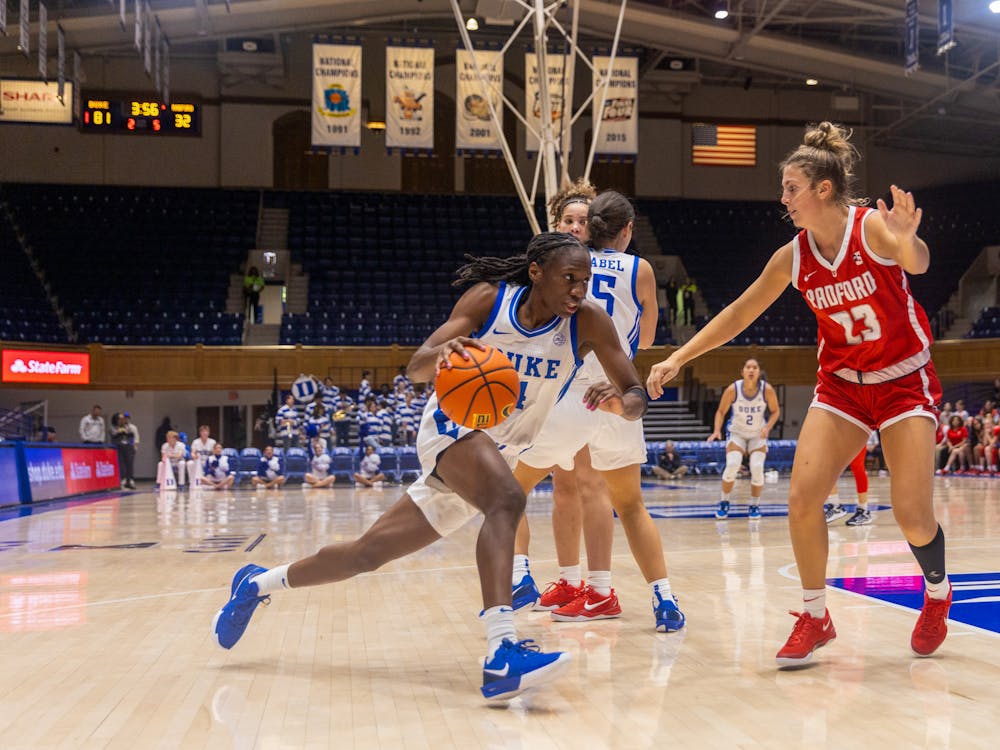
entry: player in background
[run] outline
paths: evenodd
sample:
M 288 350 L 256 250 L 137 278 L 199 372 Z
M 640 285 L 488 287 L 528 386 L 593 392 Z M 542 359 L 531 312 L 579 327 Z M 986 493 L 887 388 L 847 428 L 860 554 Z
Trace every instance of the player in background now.
M 458 271 L 458 283 L 472 284 L 455 305 L 447 321 L 431 334 L 410 360 L 407 374 L 416 381 L 431 381 L 438 370 L 448 366 L 451 353 L 468 358 L 467 347 L 483 348 L 480 342 L 503 348 L 517 368 L 523 394 L 510 418 L 485 432 L 453 424 L 438 407 L 437 395 L 432 395 L 423 414 L 416 443 L 423 473 L 392 506 L 357 540 L 329 545 L 308 558 L 267 570 L 254 564 L 242 567 L 233 578 L 230 601 L 217 613 L 213 625 L 216 641 L 229 649 L 241 638 L 258 603 L 284 589 L 319 585 L 348 579 L 418 550 L 455 531 L 480 512 L 484 515 L 476 552 L 483 599 L 482 617 L 487 633 L 487 655 L 483 663 L 483 695 L 488 698 L 506 698 L 552 679 L 570 660 L 566 653 L 541 653 L 531 640 L 517 640 L 511 606 L 510 574 L 516 528 L 525 506 L 525 495 L 510 470 L 519 452 L 530 444 L 584 355 L 594 350 L 613 383 L 594 383 L 584 395 L 589 408 L 610 411 L 630 420 L 640 419 L 648 403 L 633 364 L 621 349 L 607 314 L 585 299 L 591 261 L 585 248 L 572 235 L 545 232 L 531 239 L 525 254 L 505 258 L 473 258 Z
M 729 385 L 724 392 L 715 415 L 713 432 L 707 439 L 708 444 L 721 438 L 726 416 L 730 414 L 726 450 L 726 461 L 722 476 L 721 498 L 715 516 L 719 520 L 728 518 L 730 510 L 730 496 L 744 457 L 749 455 L 751 498 L 748 509 L 748 518 L 758 520 L 761 516 L 759 505 L 764 485 L 764 467 L 768 443 L 768 435 L 780 417 L 780 409 L 775 389 L 762 377 L 759 362 L 754 358 L 748 358 L 742 369 L 742 378 Z M 769 413 L 765 419 L 765 410 Z
M 210 437 L 210 427 L 202 424 L 199 428 L 199 437 L 192 441 L 190 448 L 191 459 L 187 461 L 187 474 L 191 479 L 193 485 L 197 483 L 201 479 L 205 462 L 213 453 L 214 446 L 216 445 L 216 440 Z
M 606 379 L 595 358 L 589 356 L 530 448 L 521 455 L 514 475 L 528 492 L 557 465 L 566 479 L 579 462 L 578 496 L 571 496 L 578 517 L 582 497 L 587 498 L 585 515 L 590 516 L 586 538 L 589 568 L 587 584 L 583 585 L 579 572 L 579 523 L 572 529 L 575 568 L 559 546 L 560 581 L 550 586 L 537 606 L 551 610 L 556 621 L 580 621 L 611 618 L 621 615 L 620 603 L 612 586 L 610 569 L 613 534 L 612 506 L 619 516 L 635 560 L 650 587 L 656 630 L 672 632 L 684 627 L 684 618 L 672 594 L 659 533 L 643 502 L 640 468 L 647 456 L 641 422 L 625 422 L 612 415 L 590 413 L 581 406 L 581 397 L 591 383 Z M 588 207 L 587 224 L 594 249 L 590 249 L 592 274 L 588 296 L 610 316 L 622 349 L 632 358 L 637 348 L 651 346 L 655 333 L 657 314 L 655 278 L 650 263 L 626 252 L 631 240 L 635 214 L 628 199 L 613 190 L 599 194 Z M 527 573 L 528 524 L 522 518 L 515 550 L 514 582 Z M 552 599 L 566 593 L 571 598 L 561 603 Z M 554 522 L 557 545 L 563 533 Z
M 853 515 L 844 523 L 848 526 L 858 526 L 871 524 L 872 520 L 868 506 L 868 478 L 865 466 L 866 457 L 868 452 L 867 445 L 850 462 L 850 469 L 854 478 L 857 495 L 856 509 Z M 828 524 L 848 515 L 848 511 L 841 504 L 836 484 L 824 507 L 825 519 Z
M 922 215 L 911 194 L 893 185 L 889 205 L 880 198 L 874 211 L 852 196 L 853 169 L 857 154 L 846 131 L 828 121 L 808 128 L 803 143 L 781 163 L 781 201 L 799 232 L 792 241 L 779 248 L 750 287 L 669 358 L 654 365 L 646 383 L 654 399 L 687 362 L 731 340 L 765 311 L 791 282 L 800 291 L 818 319 L 819 337 L 817 387 L 799 436 L 789 490 L 789 523 L 793 549 L 802 586 L 803 609 L 788 640 L 775 656 L 779 667 L 799 667 L 811 661 L 813 651 L 837 637 L 826 603 L 825 580 L 829 540 L 822 506 L 841 473 L 877 427 L 891 475 L 890 489 L 895 519 L 922 570 L 925 582 L 924 605 L 911 636 L 911 649 L 920 656 L 931 655 L 945 639 L 952 590 L 945 571 L 945 539 L 933 509 L 934 436 L 941 390 L 930 356 L 931 333 L 925 313 L 910 293 L 907 273 L 925 273 L 929 265 L 929 248 L 916 234 Z

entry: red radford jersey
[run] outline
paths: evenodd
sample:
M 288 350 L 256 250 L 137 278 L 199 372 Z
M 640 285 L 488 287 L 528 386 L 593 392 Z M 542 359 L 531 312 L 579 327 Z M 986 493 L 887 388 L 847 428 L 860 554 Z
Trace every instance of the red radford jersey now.
M 849 210 L 846 232 L 837 255 L 831 264 L 822 257 L 810 232 L 803 229 L 793 240 L 792 284 L 800 291 L 817 318 L 819 338 L 818 359 L 822 370 L 865 383 L 886 381 L 914 372 L 929 361 L 932 336 L 925 312 L 911 295 L 906 274 L 896 262 L 876 255 L 866 242 L 864 226 L 866 218 L 874 214 L 873 209 L 852 206 Z

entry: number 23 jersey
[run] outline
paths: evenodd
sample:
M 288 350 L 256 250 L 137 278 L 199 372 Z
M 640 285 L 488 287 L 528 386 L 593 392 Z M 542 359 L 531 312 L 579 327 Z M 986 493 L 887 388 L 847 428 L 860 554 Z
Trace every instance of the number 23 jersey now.
M 799 290 L 816 316 L 818 327 L 818 357 L 821 370 L 852 380 L 861 380 L 859 373 L 874 374 L 874 379 L 865 378 L 863 382 L 875 382 L 897 378 L 918 370 L 930 360 L 931 332 L 925 312 L 912 296 L 906 274 L 896 262 L 876 255 L 865 240 L 865 221 L 875 210 L 852 206 L 849 210 L 844 238 L 835 259 L 830 263 L 822 257 L 809 230 L 801 230 L 793 240 L 792 285 Z

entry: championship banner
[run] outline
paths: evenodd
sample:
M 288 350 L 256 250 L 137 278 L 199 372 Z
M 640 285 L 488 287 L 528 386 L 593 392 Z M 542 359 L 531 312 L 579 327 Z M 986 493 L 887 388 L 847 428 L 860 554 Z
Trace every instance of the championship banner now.
M 48 57 L 47 42 L 47 8 L 45 4 L 40 1 L 38 11 L 39 38 L 38 51 L 38 67 L 39 73 L 43 81 L 47 79 L 47 61 Z
M 142 9 L 142 0 L 135 0 L 134 13 L 134 45 L 138 53 L 141 55 L 142 51 L 143 24 Z
M 456 49 L 456 149 L 459 156 L 465 152 L 499 152 L 502 133 L 498 133 L 491 117 L 487 94 L 497 115 L 502 119 L 503 60 L 499 51 L 487 50 L 477 50 L 473 53 L 464 49 Z M 477 64 L 488 89 L 488 95 L 484 90 L 476 71 Z
M 952 8 L 952 0 L 939 0 L 938 7 L 938 29 L 937 56 L 945 53 L 958 43 L 955 41 Z
M 430 42 L 414 42 L 414 46 L 403 46 L 400 41 L 390 40 L 386 50 L 386 147 L 390 149 L 397 148 L 407 150 L 432 151 L 434 144 L 434 50 Z
M 619 55 L 615 57 L 614 65 L 603 104 L 599 104 L 604 88 L 604 79 L 608 73 L 611 60 L 609 56 L 594 55 L 593 86 L 597 94 L 593 108 L 593 126 L 598 135 L 595 155 L 611 157 L 635 157 L 638 150 L 638 57 L 630 55 Z M 600 123 L 598 128 L 598 113 L 600 117 Z
M 563 125 L 562 120 L 565 101 L 572 101 L 572 81 L 566 81 L 567 56 L 557 53 L 549 52 L 546 57 L 548 70 L 548 83 L 551 111 L 552 126 L 557 139 Z M 527 52 L 525 56 L 525 117 L 529 126 L 540 134 L 542 125 L 542 107 L 537 56 L 534 52 Z M 526 131 L 526 149 L 529 154 L 537 153 L 539 146 L 539 139 L 530 129 Z
M 919 19 L 918 0 L 906 0 L 905 13 L 905 34 L 904 39 L 905 55 L 904 70 L 907 75 L 914 73 L 919 68 Z
M 152 61 L 151 47 L 152 25 L 152 16 L 149 4 L 149 0 L 145 0 L 143 7 L 144 14 L 143 27 L 143 51 L 144 69 L 148 77 L 151 73 Z
M 30 55 L 30 0 L 21 0 L 20 4 L 19 25 L 19 43 L 18 48 L 26 58 Z
M 0 4 L 0 36 L 6 36 L 7 24 L 7 11 L 6 0 L 3 0 Z
M 82 102 L 82 84 L 85 80 L 85 75 L 82 64 L 82 59 L 78 52 L 74 50 L 73 55 L 73 74 L 72 97 L 73 106 L 72 113 L 72 121 L 79 122 L 81 118 Z
M 331 44 L 316 42 L 313 48 L 312 146 L 319 148 L 360 149 L 362 47 L 358 44 Z
M 57 24 L 57 97 L 60 102 L 64 102 L 65 88 L 66 79 L 65 70 L 66 64 L 65 33 L 61 26 Z
M 158 94 L 161 89 L 161 30 L 158 18 L 156 18 L 153 28 L 153 69 L 154 89 Z

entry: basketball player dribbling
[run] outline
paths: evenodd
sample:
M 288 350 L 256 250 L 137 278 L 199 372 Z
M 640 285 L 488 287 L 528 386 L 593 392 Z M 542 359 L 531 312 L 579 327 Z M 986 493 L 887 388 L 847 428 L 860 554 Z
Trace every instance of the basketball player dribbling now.
M 924 575 L 924 604 L 911 636 L 911 648 L 919 657 L 932 655 L 946 638 L 952 589 L 945 572 L 945 536 L 935 517 L 932 499 L 936 421 L 941 389 L 930 356 L 931 335 L 926 315 L 909 291 L 907 273 L 924 273 L 930 264 L 928 247 L 916 234 L 922 215 L 910 193 L 892 185 L 890 206 L 879 198 L 876 210 L 866 208 L 850 194 L 856 151 L 841 127 L 825 122 L 807 129 L 803 143 L 782 162 L 782 203 L 800 233 L 774 253 L 756 282 L 685 345 L 653 367 L 646 383 L 654 399 L 690 360 L 729 341 L 757 318 L 792 282 L 816 314 L 819 330 L 819 372 L 815 394 L 799 435 L 789 491 L 789 527 L 805 603 L 790 636 L 775 658 L 780 668 L 809 664 L 813 651 L 837 637 L 824 599 L 828 540 L 823 504 L 841 472 L 865 444 L 872 429 L 880 430 L 885 459 L 891 470 L 890 489 L 894 516 Z
M 454 424 L 439 410 L 436 395 L 432 395 L 423 413 L 416 445 L 424 473 L 358 540 L 326 546 L 310 557 L 268 570 L 256 565 L 246 565 L 233 576 L 230 601 L 218 612 L 212 625 L 217 642 L 228 650 L 241 638 L 257 605 L 277 591 L 342 581 L 423 548 L 459 528 L 479 512 L 484 515 L 476 549 L 488 642 L 481 691 L 486 698 L 507 698 L 553 679 L 569 661 L 569 654 L 541 652 L 531 640 L 517 640 L 511 605 L 510 575 L 516 527 L 525 507 L 525 495 L 510 471 L 518 453 L 530 444 L 584 356 L 593 350 L 613 383 L 597 382 L 583 396 L 588 408 L 613 412 L 628 420 L 639 420 L 647 408 L 647 397 L 635 368 L 619 344 L 617 335 L 605 312 L 585 298 L 591 271 L 589 254 L 579 241 L 565 233 L 542 233 L 531 239 L 525 254 L 506 258 L 474 258 L 458 271 L 458 283 L 474 284 L 456 303 L 448 320 L 432 333 L 410 360 L 407 373 L 416 381 L 427 381 L 446 366 L 452 352 L 468 358 L 467 348 L 490 344 L 507 353 L 518 372 L 522 394 L 510 418 L 488 431 L 476 431 Z
M 770 432 L 780 417 L 780 408 L 774 388 L 762 378 L 760 364 L 755 358 L 748 358 L 742 369 L 742 378 L 729 385 L 724 391 L 715 415 L 713 432 L 706 440 L 710 443 L 722 437 L 722 428 L 727 414 L 732 412 L 727 438 L 725 467 L 723 471 L 721 497 L 715 517 L 720 520 L 728 518 L 730 509 L 730 497 L 744 456 L 749 456 L 751 496 L 748 512 L 749 519 L 760 519 L 759 505 L 764 485 L 764 466 L 768 444 L 767 439 Z M 765 409 L 769 414 L 765 421 Z
M 599 364 L 589 356 L 564 398 L 558 403 L 531 447 L 520 455 L 515 475 L 525 491 L 532 489 L 556 465 L 565 472 L 575 468 L 579 458 L 585 486 L 599 486 L 599 495 L 588 497 L 588 514 L 602 514 L 596 523 L 589 523 L 588 532 L 596 526 L 602 533 L 587 540 L 589 570 L 586 586 L 579 577 L 579 526 L 576 530 L 576 568 L 564 568 L 565 551 L 560 550 L 560 580 L 548 588 L 537 606 L 552 610 L 553 620 L 574 622 L 618 617 L 622 611 L 611 582 L 610 568 L 613 534 L 612 506 L 619 516 L 635 560 L 650 587 L 656 631 L 680 631 L 685 621 L 670 587 L 660 535 L 645 506 L 641 486 L 641 466 L 647 457 L 641 422 L 623 422 L 612 415 L 590 414 L 579 403 L 589 384 L 606 379 Z M 588 296 L 602 307 L 614 324 L 622 349 L 632 357 L 637 349 L 651 346 L 655 332 L 657 313 L 655 277 L 649 262 L 625 252 L 631 240 L 635 214 L 628 199 L 613 190 L 599 194 L 588 207 L 587 224 L 594 248 L 591 252 L 592 278 Z M 514 553 L 527 554 L 527 524 L 522 521 Z M 519 575 L 515 562 L 514 580 Z

